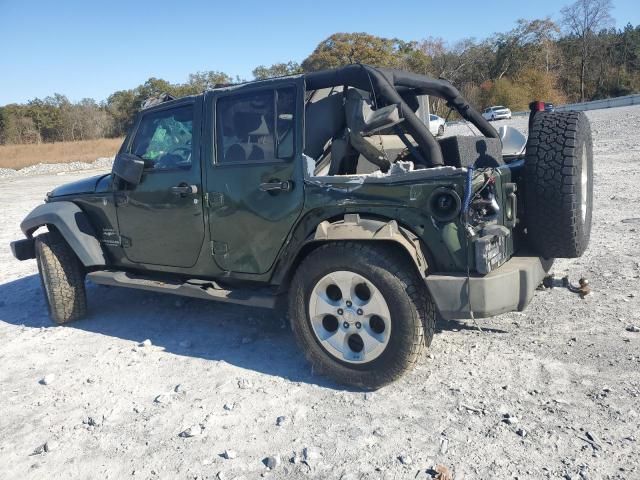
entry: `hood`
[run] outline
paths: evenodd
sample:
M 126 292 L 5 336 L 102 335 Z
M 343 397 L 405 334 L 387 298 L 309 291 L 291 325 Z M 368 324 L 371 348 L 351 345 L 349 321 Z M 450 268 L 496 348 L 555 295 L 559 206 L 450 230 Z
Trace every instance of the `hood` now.
M 98 184 L 101 180 L 110 174 L 101 174 L 62 185 L 50 192 L 49 197 L 55 197 L 82 194 L 94 193 Z

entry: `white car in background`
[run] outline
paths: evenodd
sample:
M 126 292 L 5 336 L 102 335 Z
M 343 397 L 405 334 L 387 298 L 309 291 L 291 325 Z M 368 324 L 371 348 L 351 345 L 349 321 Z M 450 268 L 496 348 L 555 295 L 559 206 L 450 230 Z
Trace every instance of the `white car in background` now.
M 431 133 L 435 136 L 443 136 L 445 129 L 445 123 L 446 123 L 444 119 L 434 114 L 430 114 L 429 119 L 429 128 Z
M 487 108 L 483 110 L 482 115 L 485 119 L 490 121 L 504 119 L 512 119 L 512 113 L 510 109 L 506 107 L 502 106 L 493 106 Z

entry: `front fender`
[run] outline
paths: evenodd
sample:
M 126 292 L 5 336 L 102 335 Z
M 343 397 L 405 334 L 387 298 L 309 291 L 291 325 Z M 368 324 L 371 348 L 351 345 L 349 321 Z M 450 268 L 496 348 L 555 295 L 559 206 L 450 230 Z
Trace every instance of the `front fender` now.
M 40 227 L 46 225 L 53 225 L 60 233 L 78 257 L 85 267 L 98 266 L 104 266 L 107 262 L 102 248 L 97 238 L 95 231 L 86 214 L 74 203 L 67 201 L 60 201 L 42 204 L 37 207 L 22 221 L 20 228 L 28 238 L 32 238 L 33 232 Z

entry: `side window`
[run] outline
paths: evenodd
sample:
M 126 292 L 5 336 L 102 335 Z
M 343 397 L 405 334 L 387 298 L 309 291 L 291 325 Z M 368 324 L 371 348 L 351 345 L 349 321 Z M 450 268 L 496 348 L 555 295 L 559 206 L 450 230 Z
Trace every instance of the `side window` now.
M 295 87 L 272 90 L 268 90 L 223 97 L 217 101 L 216 112 L 217 160 L 220 163 L 265 162 L 290 159 L 294 156 L 295 134 Z
M 130 148 L 129 152 L 145 160 L 145 168 L 155 170 L 190 169 L 192 162 L 193 104 L 150 113 L 143 116 Z
M 430 120 L 433 121 L 439 120 L 437 119 L 439 118 L 435 115 L 431 114 L 430 116 Z

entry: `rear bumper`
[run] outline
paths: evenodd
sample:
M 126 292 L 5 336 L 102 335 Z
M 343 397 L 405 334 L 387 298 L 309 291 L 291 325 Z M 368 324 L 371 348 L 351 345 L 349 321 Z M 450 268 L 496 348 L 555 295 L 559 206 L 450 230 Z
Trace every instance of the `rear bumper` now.
M 471 310 L 476 318 L 489 317 L 511 311 L 522 311 L 530 301 L 533 296 L 535 290 L 542 281 L 551 267 L 553 260 L 547 260 L 537 257 L 520 257 L 513 257 L 498 268 L 484 276 L 471 276 L 469 280 L 465 274 L 429 275 L 426 280 L 427 287 L 441 314 L 446 319 L 462 319 L 471 318 Z
M 31 259 L 35 258 L 35 247 L 33 238 L 24 239 L 15 241 L 10 244 L 12 253 L 16 259 L 20 260 L 24 260 Z

